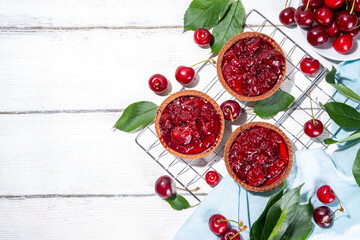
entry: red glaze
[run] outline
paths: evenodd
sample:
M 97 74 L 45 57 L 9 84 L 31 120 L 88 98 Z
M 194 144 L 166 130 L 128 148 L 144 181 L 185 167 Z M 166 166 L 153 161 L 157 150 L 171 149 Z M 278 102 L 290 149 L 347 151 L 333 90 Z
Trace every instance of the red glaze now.
M 322 185 L 317 191 L 317 196 L 320 201 L 327 204 L 333 202 L 336 198 L 335 194 L 329 185 Z
M 237 230 L 233 229 L 228 229 L 225 233 L 221 235 L 221 240 L 241 240 L 240 234 L 236 234 L 239 232 Z M 236 237 L 233 237 L 234 236 Z
M 233 100 L 228 100 L 224 102 L 223 102 L 220 107 L 221 107 L 225 119 L 230 121 L 232 120 L 234 121 L 239 118 L 239 117 L 241 113 L 241 108 L 238 102 Z
M 348 53 L 352 48 L 353 46 L 353 39 L 350 34 L 344 34 L 334 40 L 333 45 L 334 49 L 338 52 L 344 54 Z
M 354 10 L 354 11 L 359 12 L 360 12 L 360 0 L 355 0 Z M 354 0 L 351 0 L 351 4 L 350 2 L 349 6 L 352 6 L 354 1 Z
M 309 43 L 313 46 L 318 46 L 322 45 L 328 41 L 328 34 L 326 30 L 323 26 L 318 25 L 313 27 L 307 32 L 307 39 Z
M 194 33 L 194 40 L 197 45 L 201 47 L 207 46 L 211 41 L 212 35 L 211 37 L 211 33 L 208 30 L 203 28 L 198 28 Z
M 302 28 L 307 28 L 311 26 L 314 22 L 316 17 L 315 14 L 310 8 L 305 11 L 306 7 L 306 5 L 303 5 L 298 7 L 295 13 L 295 20 L 298 25 Z
M 173 181 L 169 176 L 165 175 L 158 178 L 155 184 L 155 191 L 160 197 L 165 199 L 166 198 L 171 197 L 174 193 L 175 192 L 173 188 L 171 187 L 175 185 Z
M 155 74 L 150 77 L 148 82 L 149 84 L 149 88 L 156 93 L 162 93 L 166 90 L 168 85 L 168 81 L 165 76 L 164 76 L 160 74 Z
M 303 73 L 309 76 L 313 76 L 319 71 L 320 65 L 319 61 L 310 57 L 305 57 L 307 58 L 302 59 L 300 63 L 300 68 Z
M 328 26 L 327 27 L 326 29 L 328 33 L 329 37 L 336 37 L 340 36 L 341 33 L 336 24 L 335 21 L 333 22 Z
M 347 34 L 351 34 L 349 35 L 354 38 L 355 37 L 357 36 L 359 32 L 359 28 L 356 28 L 354 29 Z
M 206 181 L 208 185 L 213 186 L 217 185 L 218 184 L 220 180 L 220 176 L 219 175 L 216 171 L 208 171 L 205 176 L 205 181 Z
M 326 26 L 330 25 L 332 22 L 334 14 L 333 12 L 334 11 L 329 8 L 325 6 L 320 7 L 322 8 L 317 9 L 316 14 L 316 21 L 319 25 Z
M 247 129 L 240 133 L 231 147 L 229 157 L 229 161 L 234 172 L 242 181 L 253 186 L 260 186 L 269 185 L 278 180 L 283 175 L 288 163 L 288 159 L 287 146 L 282 136 L 273 130 L 263 127 L 252 127 L 254 128 Z
M 209 220 L 209 228 L 214 234 L 219 235 L 223 234 L 229 227 L 229 223 L 227 221 L 219 222 L 217 221 L 225 220 L 227 219 L 223 216 L 219 214 L 214 214 L 216 215 L 211 216 Z
M 321 135 L 324 129 L 323 125 L 321 121 L 317 119 L 315 119 L 315 124 L 314 126 L 313 119 L 310 119 L 310 120 L 306 122 L 304 126 L 304 130 L 305 134 L 312 138 L 315 138 Z
M 183 85 L 185 85 L 189 84 L 193 81 L 195 76 L 195 72 L 193 68 L 184 66 L 180 66 L 176 69 L 175 76 L 176 80 Z
M 349 32 L 353 30 L 357 25 L 359 21 L 358 20 L 358 16 L 354 13 L 350 14 L 350 12 L 345 10 L 346 11 L 341 11 L 337 16 L 335 21 L 340 31 L 347 32 Z
M 336 9 L 340 8 L 344 2 L 346 0 L 324 0 L 325 5 L 331 8 Z
M 321 227 L 326 228 L 330 227 L 332 225 L 333 219 L 334 218 L 329 219 L 332 213 L 330 208 L 326 206 L 322 206 L 317 208 L 313 211 L 313 218 L 316 224 Z M 326 221 L 324 221 L 328 219 L 330 220 Z
M 225 80 L 229 87 L 238 93 L 245 96 L 257 96 L 263 94 L 273 88 L 278 81 L 285 63 L 285 59 L 283 55 L 274 49 L 274 47 L 266 40 L 258 36 L 256 37 L 250 37 L 242 39 L 229 48 L 227 52 L 224 55 L 222 66 L 222 72 Z
M 195 154 L 204 152 L 212 146 L 220 136 L 219 137 L 221 127 L 220 116 L 212 104 L 199 97 L 191 96 L 183 96 L 176 99 L 169 104 L 162 115 L 159 122 L 162 138 L 170 148 L 180 153 L 187 154 Z
M 296 25 L 295 18 L 295 13 L 296 9 L 293 7 L 287 7 L 281 11 L 279 15 L 279 19 L 282 24 L 286 26 L 291 26 Z

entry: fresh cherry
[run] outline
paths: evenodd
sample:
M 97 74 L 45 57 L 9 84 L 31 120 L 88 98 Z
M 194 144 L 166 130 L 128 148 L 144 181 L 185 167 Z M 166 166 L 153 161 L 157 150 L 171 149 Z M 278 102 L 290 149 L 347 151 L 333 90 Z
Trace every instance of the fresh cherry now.
M 241 108 L 238 102 L 233 100 L 227 100 L 221 104 L 221 108 L 223 112 L 224 116 L 225 119 L 228 120 L 234 121 L 234 120 L 238 119 L 241 113 Z
M 221 240 L 241 240 L 241 237 L 237 230 L 233 229 L 228 229 L 225 233 L 221 235 Z
M 173 189 L 174 184 L 173 180 L 169 176 L 165 175 L 158 178 L 155 184 L 155 190 L 158 195 L 162 198 L 168 198 L 172 196 L 175 192 L 175 189 Z
M 327 204 L 332 202 L 336 199 L 336 195 L 335 194 L 329 185 L 322 185 L 317 191 L 317 196 L 320 201 Z
M 195 72 L 193 68 L 192 67 L 180 66 L 176 69 L 175 76 L 176 80 L 180 83 L 184 85 L 188 85 L 189 84 L 193 81 L 195 76 Z
M 162 93 L 166 90 L 168 85 L 168 81 L 165 76 L 164 76 L 160 74 L 155 74 L 150 77 L 148 82 L 150 89 L 156 93 Z
M 340 36 L 341 33 L 337 26 L 335 21 L 334 21 L 328 26 L 327 26 L 326 30 L 327 30 L 329 37 L 336 37 Z
M 203 28 L 198 28 L 194 33 L 194 40 L 197 45 L 201 47 L 207 46 L 210 42 L 212 37 L 210 32 L 208 30 Z
M 332 213 L 330 208 L 326 206 L 320 206 L 313 211 L 313 218 L 316 224 L 321 227 L 326 228 L 330 227 L 332 224 L 333 220 L 331 217 L 331 215 Z
M 305 6 L 308 2 L 309 1 L 309 8 L 314 9 L 320 8 L 323 4 L 323 0 L 306 0 L 302 0 L 302 2 Z
M 358 18 L 356 14 L 345 10 L 346 11 L 341 11 L 337 16 L 335 21 L 340 31 L 346 32 L 350 32 L 351 31 L 357 26 L 358 22 Z
M 314 46 L 319 46 L 327 42 L 328 40 L 328 33 L 324 27 L 319 25 L 312 27 L 307 33 L 307 39 L 310 44 Z
M 304 126 L 304 130 L 305 134 L 312 138 L 315 138 L 321 135 L 324 129 L 323 125 L 321 121 L 317 119 L 310 119 L 310 120 L 306 122 Z
M 295 13 L 296 9 L 293 7 L 287 7 L 281 11 L 279 15 L 279 19 L 282 24 L 286 26 L 291 26 L 296 24 L 295 19 Z
M 300 68 L 303 73 L 309 76 L 313 76 L 319 71 L 320 67 L 320 62 L 317 60 L 310 57 L 305 57 L 307 58 L 302 59 L 300 63 Z
M 338 52 L 343 54 L 347 53 L 352 49 L 353 45 L 353 39 L 351 35 L 349 34 L 344 34 L 334 40 L 333 45 L 334 49 Z
M 360 0 L 355 0 L 351 0 L 350 5 L 351 7 L 354 3 L 354 11 L 359 12 L 360 12 Z M 355 1 L 355 3 L 353 2 Z
M 316 14 L 316 21 L 319 25 L 326 26 L 330 25 L 332 22 L 334 14 L 333 12 L 334 11 L 329 8 L 325 6 L 320 7 L 322 8 L 317 9 Z
M 213 186 L 217 185 L 218 184 L 220 180 L 220 176 L 219 175 L 216 171 L 208 171 L 205 176 L 205 181 L 206 181 L 208 185 Z
M 331 8 L 336 9 L 340 8 L 344 2 L 346 0 L 324 0 L 325 5 Z
M 229 227 L 229 224 L 225 217 L 219 214 L 214 214 L 216 215 L 211 216 L 208 223 L 210 229 L 214 234 L 219 235 L 223 234 Z
M 359 27 L 355 28 L 351 31 L 347 33 L 351 35 L 350 36 L 354 38 L 355 37 L 357 36 L 359 32 L 359 28 L 357 28 Z
M 302 28 L 306 28 L 311 26 L 314 22 L 316 17 L 315 18 L 315 13 L 304 5 L 298 7 L 295 13 L 295 20 L 298 25 Z

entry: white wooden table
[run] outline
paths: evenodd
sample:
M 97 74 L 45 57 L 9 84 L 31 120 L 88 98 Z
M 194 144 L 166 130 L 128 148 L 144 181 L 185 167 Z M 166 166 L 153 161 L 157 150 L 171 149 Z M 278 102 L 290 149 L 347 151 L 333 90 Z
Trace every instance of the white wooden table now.
M 138 100 L 150 100 L 159 104 L 165 98 L 154 94 L 147 88 L 148 77 L 157 72 L 164 74 L 172 82 L 173 92 L 181 87 L 173 77 L 177 65 L 190 65 L 209 57 L 209 51 L 198 47 L 193 41 L 193 32 L 182 33 L 183 13 L 191 1 L 167 0 L 61 0 L 40 0 L 36 1 L 16 0 L 0 0 L 0 206 L 0 239 L 171 239 L 193 210 L 175 212 L 154 193 L 154 181 L 165 172 L 134 143 L 135 135 L 112 131 L 112 127 L 126 106 Z M 256 8 L 278 25 L 278 15 L 286 1 L 270 0 L 242 0 L 246 10 Z M 297 42 L 329 68 L 332 63 L 317 55 L 305 42 L 296 29 L 281 28 Z

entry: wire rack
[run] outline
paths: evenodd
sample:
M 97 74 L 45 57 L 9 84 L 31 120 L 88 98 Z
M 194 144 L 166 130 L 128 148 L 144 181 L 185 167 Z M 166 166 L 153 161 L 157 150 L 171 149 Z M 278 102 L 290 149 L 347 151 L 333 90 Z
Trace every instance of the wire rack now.
M 176 157 L 168 153 L 163 147 L 158 139 L 155 130 L 154 123 L 152 123 L 141 131 L 136 138 L 135 142 L 173 178 L 185 189 L 191 189 L 199 186 L 201 190 L 200 194 L 189 193 L 194 197 L 189 201 L 192 203 L 200 202 L 205 195 L 212 189 L 207 185 L 204 179 L 205 174 L 210 170 L 215 170 L 222 176 L 227 173 L 223 159 L 223 152 L 226 141 L 234 129 L 246 122 L 259 121 L 267 122 L 276 125 L 288 136 L 292 143 L 294 150 L 299 150 L 320 147 L 326 149 L 329 147 L 323 143 L 323 139 L 330 137 L 335 137 L 340 130 L 340 128 L 330 130 L 331 121 L 326 112 L 321 108 L 316 100 L 320 100 L 324 104 L 334 100 L 335 93 L 329 94 L 323 90 L 322 81 L 329 70 L 322 65 L 317 75 L 311 78 L 306 76 L 300 71 L 299 66 L 301 60 L 310 55 L 281 30 L 256 10 L 251 10 L 245 18 L 245 26 L 244 31 L 254 31 L 263 33 L 268 35 L 277 41 L 282 48 L 285 54 L 287 66 L 287 70 L 285 79 L 281 86 L 281 89 L 290 93 L 296 98 L 287 111 L 278 113 L 276 116 L 268 119 L 262 119 L 252 112 L 253 107 L 253 103 L 240 101 L 231 96 L 222 86 L 218 80 L 216 72 L 216 65 L 211 62 L 207 62 L 200 67 L 196 72 L 197 80 L 201 79 L 194 88 L 205 92 L 220 104 L 226 100 L 232 99 L 238 101 L 244 111 L 239 119 L 232 123 L 226 122 L 223 140 L 214 152 L 204 158 L 190 160 Z M 314 98 L 315 96 L 315 101 L 313 101 L 315 118 L 320 119 L 324 125 L 324 132 L 320 138 L 312 139 L 305 135 L 303 131 L 304 119 L 311 119 L 311 113 L 309 95 L 309 90 Z

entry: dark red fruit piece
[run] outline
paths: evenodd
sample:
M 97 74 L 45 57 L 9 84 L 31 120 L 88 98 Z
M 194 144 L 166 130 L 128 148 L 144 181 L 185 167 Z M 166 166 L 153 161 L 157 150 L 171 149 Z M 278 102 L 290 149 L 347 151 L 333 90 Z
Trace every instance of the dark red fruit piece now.
M 321 227 L 326 228 L 330 227 L 332 225 L 333 219 L 334 218 L 330 218 L 330 217 L 332 213 L 330 208 L 326 206 L 322 206 L 317 208 L 313 211 L 313 218 L 316 224 Z
M 282 24 L 286 26 L 289 26 L 296 25 L 295 18 L 295 13 L 296 9 L 293 7 L 287 7 L 281 11 L 279 15 L 279 19 Z
M 206 181 L 208 185 L 213 186 L 217 185 L 218 184 L 220 180 L 220 176 L 219 175 L 216 171 L 208 171 L 205 176 L 205 181 Z
M 334 11 L 329 8 L 325 6 L 322 7 L 316 10 L 316 21 L 319 25 L 326 26 L 330 25 L 332 22 L 334 14 L 333 12 Z
M 355 0 L 354 11 L 359 12 L 360 12 L 360 0 Z M 350 0 L 352 1 L 350 2 L 349 6 L 353 6 L 353 4 L 354 0 Z
M 252 186 L 257 186 L 261 184 L 264 180 L 265 178 L 265 174 L 263 169 L 261 165 L 256 164 L 247 172 L 246 181 Z
M 223 234 L 229 227 L 229 223 L 226 221 L 222 221 L 227 219 L 223 216 L 219 214 L 214 214 L 216 215 L 211 216 L 209 220 L 209 228 L 214 234 L 219 235 Z
M 359 32 L 359 28 L 355 28 L 351 31 L 347 33 L 351 35 L 350 36 L 354 38 L 355 37 L 357 36 Z
M 349 32 L 353 30 L 357 25 L 359 21 L 358 20 L 358 16 L 354 13 L 350 14 L 350 12 L 345 10 L 346 11 L 341 11 L 337 16 L 335 21 L 340 31 L 347 32 Z
M 314 23 L 315 19 L 315 14 L 311 9 L 307 9 L 306 11 L 306 6 L 304 5 L 298 7 L 295 13 L 295 20 L 298 25 L 302 28 L 307 28 L 311 26 Z
M 220 106 L 223 112 L 224 116 L 225 119 L 228 120 L 234 121 L 234 120 L 238 119 L 241 113 L 241 108 L 238 102 L 233 100 L 228 100 L 224 102 Z
M 310 57 L 305 57 L 307 58 L 302 59 L 300 63 L 300 68 L 303 73 L 309 76 L 313 76 L 319 71 L 320 65 L 319 61 Z
M 336 37 L 340 36 L 341 33 L 337 26 L 335 21 L 334 21 L 328 26 L 327 26 L 326 30 L 327 30 L 329 37 Z
M 328 40 L 328 34 L 326 30 L 323 26 L 318 25 L 313 27 L 308 31 L 307 35 L 307 39 L 310 44 L 314 46 L 319 46 L 327 42 Z
M 306 6 L 308 2 L 309 1 L 309 7 L 313 9 L 317 9 L 321 7 L 323 4 L 323 0 L 306 0 L 302 0 L 302 3 Z
M 329 185 L 322 185 L 317 191 L 317 196 L 320 201 L 327 204 L 333 202 L 336 198 L 335 194 Z
M 336 9 L 340 8 L 344 2 L 346 0 L 324 0 L 325 5 L 331 8 Z
M 304 126 L 304 130 L 305 134 L 312 138 L 315 138 L 321 135 L 324 129 L 323 125 L 321 121 L 317 119 L 315 119 L 315 125 L 313 119 L 312 119 L 308 121 L 307 121 Z
M 195 72 L 193 68 L 184 66 L 180 66 L 176 69 L 175 76 L 176 80 L 183 85 L 185 85 L 189 84 L 193 81 L 195 76 Z
M 158 178 L 155 184 L 155 190 L 158 195 L 162 198 L 168 198 L 172 196 L 175 192 L 175 191 L 172 186 L 174 186 L 175 185 L 173 181 L 169 176 L 165 175 Z
M 193 131 L 190 127 L 191 126 L 187 126 L 181 127 L 183 126 L 177 126 L 171 130 L 171 136 L 172 140 L 178 144 L 182 144 L 186 145 L 187 144 L 191 141 L 192 137 Z
M 352 49 L 353 45 L 353 39 L 350 34 L 344 34 L 334 40 L 333 45 L 334 49 L 338 52 L 343 54 L 347 53 Z
M 160 74 L 155 74 L 150 77 L 148 82 L 149 84 L 150 89 L 156 93 L 162 93 L 166 90 L 168 85 L 168 81 L 165 76 L 164 76 Z
M 237 230 L 233 229 L 228 229 L 225 233 L 221 235 L 221 240 L 241 240 L 240 234 L 236 234 L 239 232 Z
M 194 40 L 197 45 L 201 47 L 207 46 L 210 42 L 212 37 L 210 32 L 208 30 L 203 28 L 198 28 L 194 33 Z

